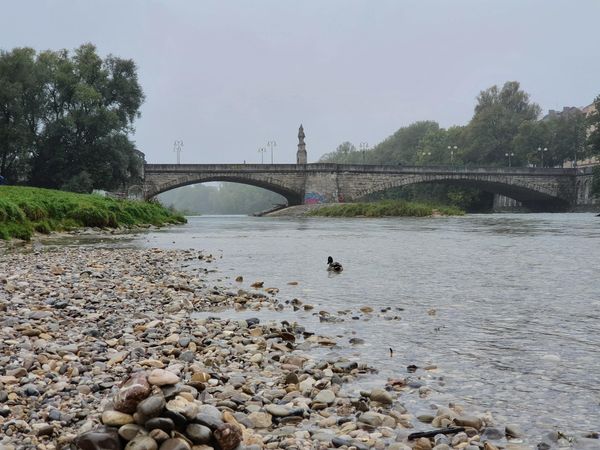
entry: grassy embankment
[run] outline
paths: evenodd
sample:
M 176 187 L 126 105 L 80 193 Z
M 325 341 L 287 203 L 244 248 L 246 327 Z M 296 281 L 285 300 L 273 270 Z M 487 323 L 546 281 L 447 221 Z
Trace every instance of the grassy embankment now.
M 425 217 L 437 215 L 443 215 L 447 216 L 454 215 L 464 215 L 464 211 L 452 206 L 441 206 L 397 200 L 383 200 L 383 201 L 364 203 L 354 203 L 336 204 L 322 207 L 310 212 L 309 215 L 314 216 L 337 217 L 393 217 L 397 216 L 408 217 Z
M 65 231 L 85 227 L 97 227 L 106 228 L 129 227 L 140 225 L 153 225 L 157 226 L 186 222 L 184 217 L 169 210 L 157 203 L 114 199 L 99 196 L 28 187 L 0 186 L 0 239 L 16 238 L 29 240 L 34 232 L 47 234 L 53 231 Z

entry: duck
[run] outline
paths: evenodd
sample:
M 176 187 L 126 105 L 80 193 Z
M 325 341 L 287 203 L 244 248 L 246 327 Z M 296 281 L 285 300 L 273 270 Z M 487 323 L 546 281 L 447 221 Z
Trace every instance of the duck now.
M 328 258 L 328 266 L 327 270 L 330 271 L 337 272 L 341 272 L 343 269 L 342 265 L 338 262 L 334 262 L 332 257 L 330 255 Z

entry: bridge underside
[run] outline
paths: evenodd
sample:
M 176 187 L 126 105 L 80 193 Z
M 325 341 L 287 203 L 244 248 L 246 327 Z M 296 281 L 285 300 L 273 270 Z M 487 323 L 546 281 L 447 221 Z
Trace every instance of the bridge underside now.
M 302 204 L 302 193 L 293 191 L 284 187 L 267 182 L 263 180 L 250 179 L 242 177 L 228 176 L 213 176 L 209 177 L 203 177 L 200 179 L 195 178 L 174 180 L 171 182 L 157 186 L 151 183 L 147 188 L 144 197 L 149 199 L 167 191 L 194 184 L 198 184 L 212 182 L 230 182 L 249 185 L 265 189 L 277 193 L 285 198 L 289 206 Z
M 518 201 L 525 207 L 533 212 L 558 212 L 568 210 L 570 206 L 569 202 L 559 198 L 530 189 L 513 185 L 507 185 L 502 183 L 486 182 L 466 180 L 440 180 L 438 181 L 423 181 L 404 184 L 397 187 L 405 187 L 420 184 L 438 184 L 452 186 L 457 186 L 467 188 L 474 188 L 492 194 L 498 194 Z M 392 188 L 386 188 L 372 193 L 383 192 Z

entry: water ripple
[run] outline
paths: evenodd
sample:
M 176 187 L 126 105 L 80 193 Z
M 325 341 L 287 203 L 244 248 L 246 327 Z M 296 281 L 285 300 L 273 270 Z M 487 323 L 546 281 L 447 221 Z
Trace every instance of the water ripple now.
M 228 277 L 242 275 L 248 283 L 260 279 L 267 285 L 281 287 L 280 298 L 298 298 L 330 312 L 349 310 L 360 316 L 359 307 L 369 305 L 377 311 L 390 307 L 390 312 L 374 314 L 370 320 L 353 321 L 345 314 L 342 324 L 321 323 L 309 313 L 273 313 L 276 320 L 298 320 L 324 333 L 365 339 L 365 345 L 346 349 L 348 356 L 368 361 L 380 369 L 378 383 L 389 376 L 404 376 L 407 364 L 437 364 L 446 384 L 436 386 L 432 401 L 458 400 L 492 412 L 500 419 L 521 424 L 528 433 L 539 437 L 550 428 L 583 432 L 595 429 L 600 397 L 600 277 L 596 276 L 600 261 L 600 220 L 592 214 L 533 214 L 529 215 L 476 215 L 444 219 L 271 219 L 243 217 L 194 217 L 185 227 L 153 233 L 138 242 L 142 245 L 198 249 L 225 255 L 218 268 Z M 331 254 L 346 268 L 341 275 L 328 278 L 324 260 Z M 383 320 L 389 314 L 402 316 L 401 320 Z M 395 358 L 389 358 L 387 347 L 395 348 Z M 299 286 L 287 286 L 287 281 L 299 281 Z M 436 309 L 435 316 L 426 312 Z

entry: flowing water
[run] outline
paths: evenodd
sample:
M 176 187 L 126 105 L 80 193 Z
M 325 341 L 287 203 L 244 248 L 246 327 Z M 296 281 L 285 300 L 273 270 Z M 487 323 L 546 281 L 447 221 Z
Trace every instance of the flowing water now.
M 259 315 L 262 319 L 295 320 L 320 333 L 337 335 L 340 342 L 347 343 L 350 336 L 365 339 L 364 345 L 347 346 L 347 354 L 375 366 L 380 372 L 363 382 L 381 385 L 385 378 L 407 376 L 406 366 L 435 364 L 439 368 L 431 385 L 434 391 L 427 403 L 456 400 L 477 410 L 492 412 L 499 423 L 517 423 L 533 438 L 553 429 L 576 433 L 599 429 L 600 416 L 600 219 L 591 214 L 505 214 L 439 218 L 334 219 L 316 218 L 191 217 L 185 226 L 143 235 L 135 244 L 168 248 L 194 248 L 221 257 L 214 265 L 223 277 L 245 276 L 244 288 L 257 279 L 282 290 L 277 297 L 282 301 L 296 297 L 315 306 L 315 310 L 251 313 L 220 312 L 218 316 L 242 318 Z M 345 320 L 339 323 L 319 323 L 313 312 L 324 309 Z M 344 266 L 344 271 L 336 276 L 326 271 L 326 258 L 331 255 Z M 358 312 L 365 305 L 376 309 L 368 318 Z M 352 310 L 348 315 L 337 315 L 341 310 Z M 291 281 L 299 281 L 297 286 L 286 285 Z

